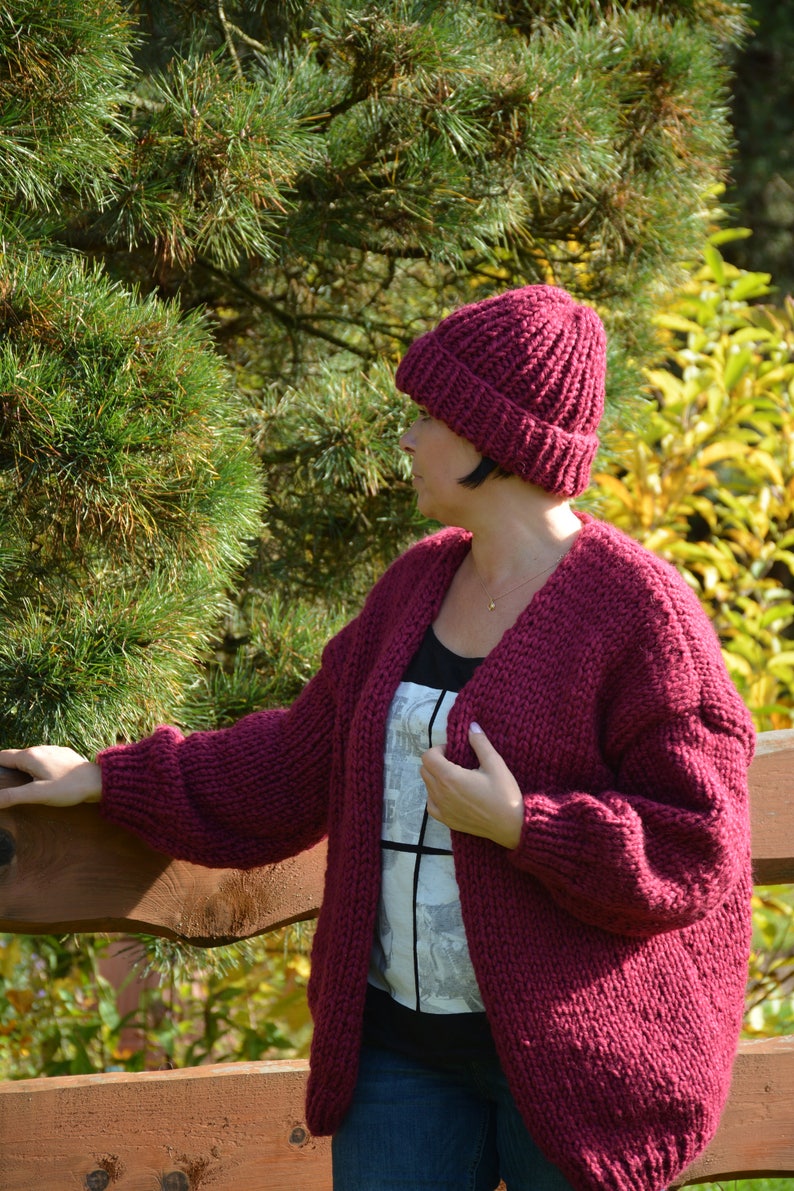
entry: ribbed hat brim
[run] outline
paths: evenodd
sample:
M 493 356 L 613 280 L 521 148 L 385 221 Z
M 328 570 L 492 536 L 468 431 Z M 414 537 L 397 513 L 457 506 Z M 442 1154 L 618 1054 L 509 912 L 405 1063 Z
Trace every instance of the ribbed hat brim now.
M 505 469 L 555 495 L 570 497 L 577 496 L 589 486 L 591 468 L 599 445 L 597 433 L 571 432 L 538 417 L 528 408 L 521 408 L 475 374 L 443 346 L 435 332 L 431 331 L 414 341 L 399 365 L 396 376 L 396 386 L 429 412 Z

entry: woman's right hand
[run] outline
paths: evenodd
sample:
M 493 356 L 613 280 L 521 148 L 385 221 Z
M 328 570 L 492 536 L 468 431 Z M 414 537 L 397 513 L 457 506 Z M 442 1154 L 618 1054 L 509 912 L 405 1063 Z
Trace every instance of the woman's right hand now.
M 101 771 L 99 765 L 89 761 L 70 748 L 43 745 L 29 748 L 0 750 L 0 765 L 23 772 L 33 779 L 25 784 L 0 788 L 0 809 L 19 804 L 36 804 L 65 807 L 84 802 L 98 802 L 101 797 Z

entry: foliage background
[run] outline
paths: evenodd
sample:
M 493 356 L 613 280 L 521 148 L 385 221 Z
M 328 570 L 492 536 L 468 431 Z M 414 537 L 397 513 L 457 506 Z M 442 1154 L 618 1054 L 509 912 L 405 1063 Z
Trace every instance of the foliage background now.
M 794 292 L 794 92 L 791 64 L 794 53 L 794 0 L 752 0 L 747 9 L 754 33 L 737 53 L 731 105 L 737 148 L 732 161 L 730 182 L 727 197 L 736 222 L 753 230 L 753 236 L 732 246 L 729 258 L 743 268 L 769 270 L 783 294 Z
M 7 258 L 45 260 L 72 251 L 124 286 L 198 312 L 230 371 L 229 389 L 240 402 L 239 421 L 258 458 L 266 502 L 247 568 L 227 586 L 234 605 L 216 635 L 218 665 L 146 702 L 144 722 L 165 717 L 191 727 L 225 720 L 265 698 L 291 699 L 307 674 L 296 649 L 316 627 L 348 616 L 383 565 L 417 532 L 404 468 L 392 448 L 405 407 L 390 383 L 393 367 L 410 339 L 458 303 L 524 282 L 554 281 L 597 304 L 610 327 L 610 409 L 630 420 L 641 367 L 659 350 L 652 310 L 681 278 L 681 262 L 698 250 L 716 204 L 714 187 L 725 180 L 730 140 L 727 61 L 743 43 L 748 29 L 745 5 L 714 0 L 612 2 L 499 0 L 486 4 L 417 0 L 194 4 L 16 0 L 0 8 L 0 131 L 6 151 L 0 174 L 0 228 Z M 42 702 L 24 708 L 31 666 L 15 682 L 21 699 L 13 720 L 0 718 L 7 743 L 25 743 L 30 721 L 47 723 Z M 109 723 L 93 722 L 97 705 L 88 691 L 72 718 L 95 748 L 108 742 Z M 22 569 L 1 614 L 12 625 L 24 603 L 28 573 Z M 3 533 L 30 542 L 30 528 L 8 509 Z M 123 617 L 100 614 L 122 646 L 128 637 Z M 22 443 L 5 475 L 15 491 L 25 454 Z M 110 473 L 120 477 L 134 460 L 128 448 Z M 3 438 L 13 426 L 16 410 L 0 412 Z M 236 540 L 232 517 L 225 518 L 228 551 Z M 110 535 L 96 528 L 97 550 L 107 550 Z M 67 468 L 52 467 L 54 481 L 69 484 Z M 105 330 L 110 337 L 122 331 L 109 313 Z M 153 651 L 158 635 L 137 634 Z M 44 640 L 35 661 L 46 671 Z

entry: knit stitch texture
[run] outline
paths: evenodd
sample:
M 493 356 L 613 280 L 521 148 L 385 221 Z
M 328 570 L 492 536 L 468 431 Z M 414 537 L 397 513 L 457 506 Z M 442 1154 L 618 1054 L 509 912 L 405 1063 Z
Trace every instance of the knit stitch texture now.
M 607 337 L 594 309 L 575 302 L 567 292 L 554 286 L 536 285 L 513 290 L 459 308 L 411 344 L 396 372 L 396 385 L 438 419 L 508 471 L 554 494 L 571 497 L 584 491 L 589 483 L 591 465 L 598 447 L 596 430 L 603 411 Z
M 716 637 L 694 595 L 671 568 L 610 526 L 587 517 L 572 549 L 461 692 L 449 716 L 447 756 L 473 768 L 467 728 L 477 719 L 525 792 L 525 822 L 520 844 L 511 852 L 483 839 L 453 832 L 457 879 L 472 959 L 504 1069 L 531 1135 L 578 1191 L 661 1191 L 709 1143 L 726 1098 L 741 1019 L 750 932 L 750 864 L 746 774 L 754 742 L 753 727 L 724 669 Z M 329 835 L 326 889 L 313 950 L 310 1001 L 315 1023 L 306 1119 L 315 1134 L 332 1133 L 342 1119 L 355 1086 L 367 973 L 379 893 L 384 727 L 392 694 L 470 545 L 468 534 L 449 529 L 422 541 L 397 560 L 373 589 L 360 615 L 327 645 L 320 670 L 290 710 L 258 712 L 221 731 L 183 736 L 168 726 L 141 742 L 104 751 L 102 813 L 162 851 L 207 865 L 250 867 L 276 861 Z

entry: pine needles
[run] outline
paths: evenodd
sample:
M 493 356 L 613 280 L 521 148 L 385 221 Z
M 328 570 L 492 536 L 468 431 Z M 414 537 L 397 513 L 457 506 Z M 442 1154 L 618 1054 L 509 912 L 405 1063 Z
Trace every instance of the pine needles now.
M 7 260 L 0 312 L 0 442 L 0 536 L 5 544 L 0 591 L 0 684 L 6 693 L 2 738 L 9 745 L 40 738 L 95 749 L 172 713 L 224 605 L 223 591 L 246 555 L 244 541 L 256 538 L 261 507 L 260 489 L 226 373 L 198 319 L 151 298 L 142 301 L 76 261 L 42 262 L 29 258 Z

